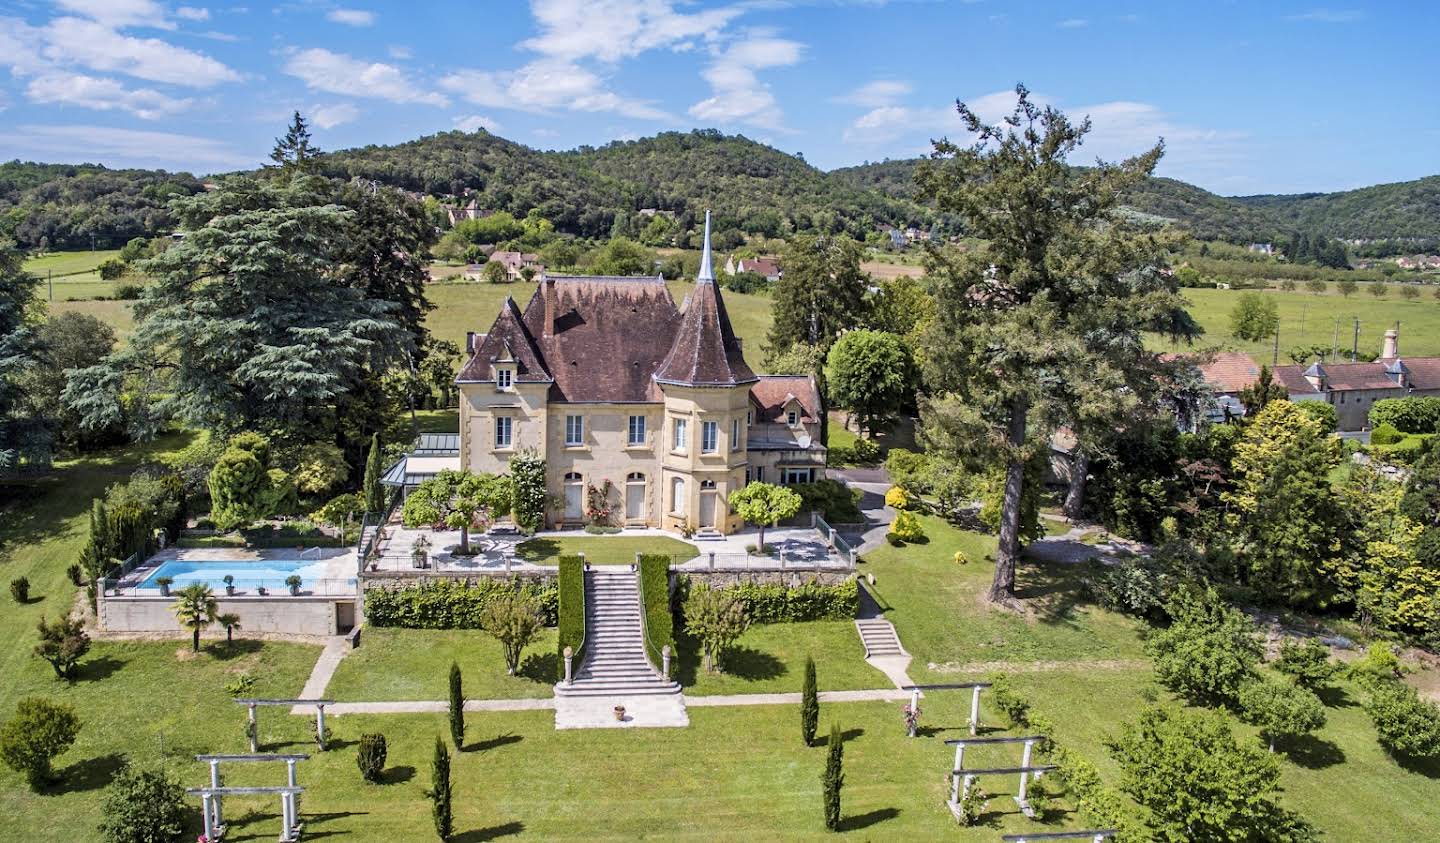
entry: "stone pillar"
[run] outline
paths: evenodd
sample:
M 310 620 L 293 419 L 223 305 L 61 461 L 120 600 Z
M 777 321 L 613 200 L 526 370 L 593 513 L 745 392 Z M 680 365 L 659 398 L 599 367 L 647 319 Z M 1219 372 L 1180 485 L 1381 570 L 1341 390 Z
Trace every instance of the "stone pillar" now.
M 257 707 L 254 703 L 248 704 L 248 726 L 250 745 L 250 750 L 252 754 L 259 752 L 258 731 Z
M 917 687 L 912 689 L 912 693 L 910 703 L 910 709 L 911 715 L 914 720 L 916 727 L 908 729 L 908 736 L 913 738 L 917 736 L 918 720 L 918 715 L 915 713 L 919 711 L 920 689 Z
M 201 795 L 202 807 L 202 822 L 204 835 L 207 840 L 215 840 L 215 830 L 213 825 L 212 806 L 212 796 L 210 792 L 206 791 L 202 791 Z
M 716 555 L 714 551 L 709 551 L 707 555 L 708 555 L 708 563 L 709 569 L 713 571 L 715 567 L 715 559 Z
M 978 727 L 980 708 L 980 698 L 981 688 L 976 685 L 972 690 L 972 697 L 969 730 L 972 736 L 976 735 Z
M 1026 799 L 1027 795 L 1029 779 L 1029 771 L 1022 771 L 1020 774 L 1020 781 L 1017 799 L 1023 803 Z M 1024 747 L 1021 766 L 1027 768 L 1031 765 L 1033 741 L 1028 740 L 1024 742 Z
M 670 644 L 665 644 L 662 648 L 662 673 L 665 680 L 669 681 L 670 678 L 672 653 Z
M 566 646 L 563 651 L 564 665 L 564 684 L 568 686 L 572 683 L 572 674 L 573 650 L 571 646 Z
M 950 803 L 954 804 L 958 803 L 960 792 L 960 773 L 952 773 L 951 792 Z M 953 770 L 958 771 L 963 769 L 963 762 L 965 743 L 958 743 L 956 746 L 956 752 Z
M 217 833 L 223 831 L 222 801 L 220 795 L 214 795 L 212 801 L 213 820 L 209 823 Z M 221 788 L 221 781 L 219 769 L 219 761 L 213 759 L 209 762 L 210 768 L 210 783 L 212 788 Z
M 317 718 L 317 739 L 319 748 L 322 752 L 326 750 L 325 716 L 324 711 L 324 704 L 317 704 L 316 708 Z

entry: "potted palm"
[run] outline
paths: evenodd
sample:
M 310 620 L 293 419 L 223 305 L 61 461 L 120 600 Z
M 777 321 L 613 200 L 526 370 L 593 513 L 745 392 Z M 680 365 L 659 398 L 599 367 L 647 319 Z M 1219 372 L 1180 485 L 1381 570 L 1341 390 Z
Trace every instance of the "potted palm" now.
M 227 574 L 222 579 L 225 586 L 225 591 L 227 596 L 232 596 L 235 594 L 234 575 Z
M 293 574 L 286 578 L 285 583 L 288 587 L 292 596 L 298 596 L 302 582 L 302 578 L 298 574 Z
M 170 586 L 174 581 L 172 577 L 164 576 L 156 578 L 156 583 L 160 589 L 160 593 L 162 597 L 170 597 Z
M 430 546 L 429 538 L 421 534 L 416 540 L 412 547 L 412 563 L 414 568 L 422 569 L 427 567 L 428 557 L 428 550 Z

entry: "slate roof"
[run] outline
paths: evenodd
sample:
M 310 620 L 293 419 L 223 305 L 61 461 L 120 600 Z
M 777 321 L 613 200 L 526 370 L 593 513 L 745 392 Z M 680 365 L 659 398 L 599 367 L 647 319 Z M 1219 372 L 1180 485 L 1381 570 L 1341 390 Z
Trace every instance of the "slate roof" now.
M 462 371 L 457 382 L 490 382 L 492 363 L 509 353 L 517 361 L 516 382 L 550 382 L 550 402 L 655 403 L 663 399 L 658 383 L 703 386 L 737 386 L 757 380 L 746 362 L 713 276 L 709 244 L 707 216 L 705 248 L 695 291 L 679 309 L 661 277 L 545 276 L 522 312 L 508 298 L 489 333 L 476 337 L 476 350 Z
M 1440 358 L 1410 358 L 1380 359 L 1373 362 L 1338 362 L 1325 364 L 1322 369 L 1328 391 L 1385 390 L 1440 390 Z M 1276 379 L 1292 393 L 1303 394 L 1315 394 L 1323 392 L 1304 378 L 1307 367 L 1300 365 L 1283 365 L 1275 368 Z M 1403 388 L 1387 371 L 1398 363 L 1404 367 L 1406 384 Z

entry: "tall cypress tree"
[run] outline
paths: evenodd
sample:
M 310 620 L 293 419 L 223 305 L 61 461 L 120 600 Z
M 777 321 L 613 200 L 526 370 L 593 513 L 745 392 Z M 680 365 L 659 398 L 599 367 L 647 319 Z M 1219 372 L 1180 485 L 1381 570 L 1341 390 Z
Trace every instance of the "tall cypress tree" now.
M 432 765 L 432 783 L 428 794 L 432 801 L 432 814 L 438 838 L 442 841 L 448 841 L 453 832 L 452 789 L 450 771 L 451 761 L 449 752 L 442 739 L 437 734 Z
M 461 671 L 457 663 L 452 662 L 449 674 L 449 726 L 452 740 L 457 750 L 463 750 L 465 733 L 464 708 L 464 701 Z
M 378 434 L 372 434 L 363 483 L 363 489 L 365 508 L 367 512 L 379 513 L 384 511 L 385 499 L 381 479 L 382 468 L 380 443 Z
M 843 735 L 838 724 L 832 722 L 829 736 L 826 767 L 822 778 L 823 790 L 824 819 L 827 830 L 834 831 L 839 830 L 841 818 L 841 791 L 843 784 Z
M 39 334 L 30 315 L 39 279 L 23 271 L 20 254 L 8 240 L 0 239 L 0 475 L 17 468 L 23 449 L 49 443 L 47 428 L 36 408 L 30 407 L 22 377 L 40 364 L 43 351 Z
M 806 747 L 813 745 L 818 725 L 818 717 L 819 711 L 817 687 L 816 669 L 813 658 L 807 656 L 802 692 L 801 719 L 802 735 Z

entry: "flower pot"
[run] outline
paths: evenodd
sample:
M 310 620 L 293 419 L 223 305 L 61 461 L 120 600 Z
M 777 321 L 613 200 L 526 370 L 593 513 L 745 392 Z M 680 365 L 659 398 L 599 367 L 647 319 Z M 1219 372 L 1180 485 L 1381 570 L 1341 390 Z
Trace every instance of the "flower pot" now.
M 613 708 L 616 721 L 623 722 L 625 719 L 626 710 L 624 706 L 618 705 Z
M 300 586 L 290 586 L 289 589 L 291 596 L 299 596 L 300 592 Z
M 234 585 L 225 585 L 226 596 L 234 596 L 236 590 Z
M 160 592 L 161 597 L 170 597 L 170 587 L 168 583 L 159 583 Z
M 267 596 L 268 592 L 266 588 L 260 585 L 257 589 L 257 594 L 260 596 Z

